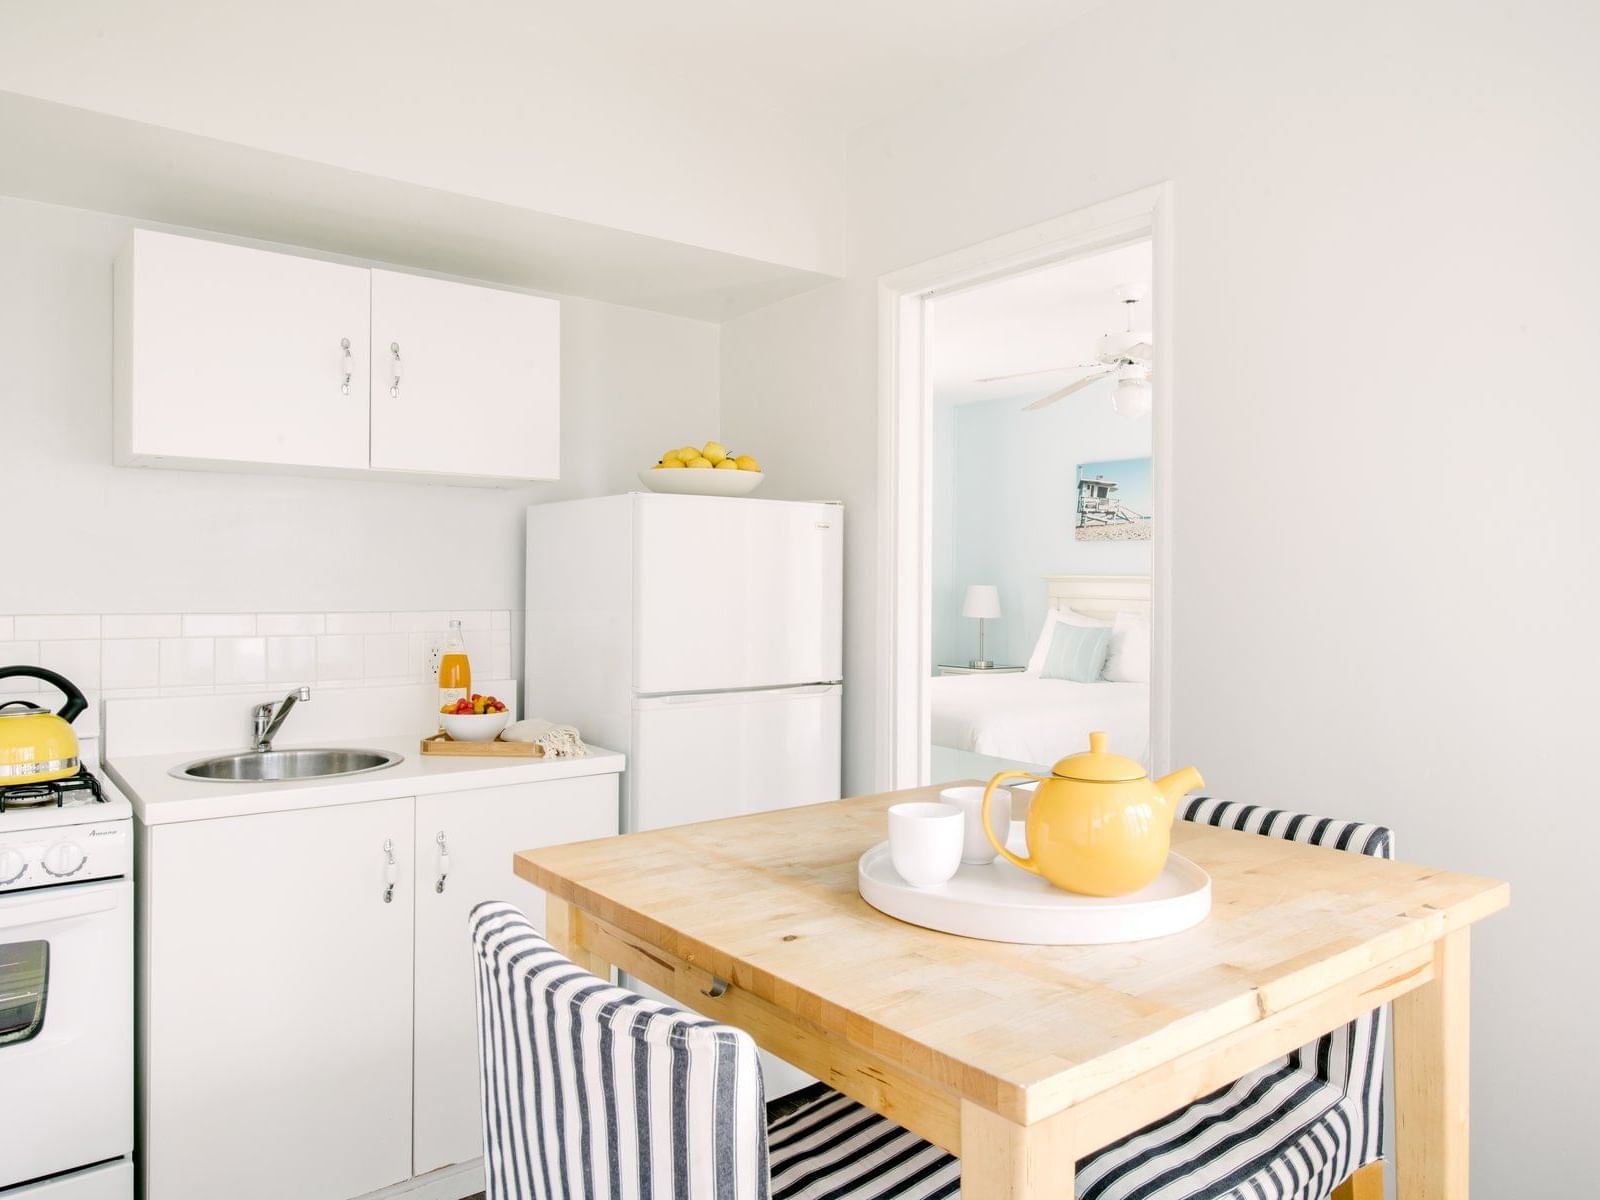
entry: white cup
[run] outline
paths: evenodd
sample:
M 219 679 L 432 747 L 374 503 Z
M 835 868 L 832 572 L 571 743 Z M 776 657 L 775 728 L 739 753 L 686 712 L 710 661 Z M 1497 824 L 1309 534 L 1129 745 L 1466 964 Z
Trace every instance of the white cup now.
M 941 801 L 961 809 L 964 817 L 964 833 L 961 863 L 975 865 L 988 865 L 996 859 L 997 853 L 985 833 L 982 821 L 982 801 L 985 790 L 983 786 L 962 786 L 944 789 L 940 793 Z M 991 803 L 991 820 L 992 826 L 1003 845 L 1010 830 L 1011 793 L 1007 788 L 996 788 Z
M 889 837 L 891 860 L 896 870 L 907 883 L 917 887 L 936 887 L 953 878 L 961 863 L 965 817 L 960 807 L 938 802 L 908 802 L 894 805 L 888 809 Z

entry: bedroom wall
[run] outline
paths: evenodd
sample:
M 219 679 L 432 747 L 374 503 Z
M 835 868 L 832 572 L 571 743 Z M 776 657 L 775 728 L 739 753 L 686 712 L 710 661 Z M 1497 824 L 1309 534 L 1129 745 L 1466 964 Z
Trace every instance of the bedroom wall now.
M 783 433 L 785 472 L 774 492 L 841 496 L 852 505 L 849 601 L 847 784 L 857 792 L 873 787 L 877 437 L 876 276 L 1165 179 L 1174 182 L 1175 332 L 1173 751 L 1230 796 L 1388 820 L 1406 858 L 1511 879 L 1514 905 L 1474 935 L 1474 1181 L 1483 1196 L 1561 1195 L 1587 1185 L 1591 1114 L 1600 1109 L 1600 1025 L 1583 1017 L 1583 999 L 1600 992 L 1600 963 L 1575 949 L 1588 929 L 1592 848 L 1600 835 L 1587 762 L 1599 713 L 1589 677 L 1600 655 L 1594 528 L 1600 509 L 1592 460 L 1600 416 L 1581 364 L 1600 322 L 1600 231 L 1590 210 L 1600 184 L 1592 115 L 1600 110 L 1600 8 L 1545 0 L 1513 7 L 1433 1 L 1285 7 L 1267 0 L 1131 0 L 1101 9 L 998 66 L 922 98 L 905 117 L 861 132 L 851 142 L 849 279 L 723 326 L 723 360 L 746 365 L 724 420 L 751 444 Z M 1508 469 L 1527 475 L 1527 503 L 1491 500 Z
M 976 653 L 976 622 L 960 615 L 967 584 L 994 583 L 1000 590 L 1002 617 L 987 624 L 988 656 L 998 663 L 1025 664 L 1038 636 L 1046 607 L 1043 576 L 1055 574 L 1148 575 L 1151 567 L 1151 542 L 1086 542 L 1075 538 L 1076 470 L 1078 463 L 1148 456 L 1151 449 L 1151 422 L 1120 417 L 1111 407 L 1108 387 L 1100 384 L 1093 393 L 1034 412 L 1022 412 L 1023 398 L 951 406 L 935 420 L 934 504 L 935 576 L 933 631 L 935 662 L 965 663 Z M 947 586 L 937 585 L 942 529 L 948 527 Z M 939 459 L 941 424 L 949 428 L 945 461 Z

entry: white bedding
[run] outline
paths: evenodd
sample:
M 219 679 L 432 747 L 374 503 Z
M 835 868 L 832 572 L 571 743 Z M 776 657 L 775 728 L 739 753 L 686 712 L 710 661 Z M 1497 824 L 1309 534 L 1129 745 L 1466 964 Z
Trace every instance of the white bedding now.
M 1149 723 L 1149 684 L 1100 681 L 1088 684 L 1015 673 L 993 676 L 979 675 L 946 676 L 931 678 L 931 740 L 935 745 L 1006 759 L 1048 766 L 1063 756 L 1087 749 L 1089 732 L 1100 729 L 1108 733 L 1110 750 L 1148 763 Z

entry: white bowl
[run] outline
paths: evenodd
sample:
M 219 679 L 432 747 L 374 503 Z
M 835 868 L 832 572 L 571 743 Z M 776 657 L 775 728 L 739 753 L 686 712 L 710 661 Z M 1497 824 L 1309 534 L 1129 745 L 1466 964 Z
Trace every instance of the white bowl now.
M 440 714 L 441 727 L 453 741 L 487 741 L 495 739 L 509 722 L 510 712 L 501 712 L 477 714 Z
M 764 480 L 764 472 L 737 470 L 724 470 L 701 468 L 653 468 L 639 472 L 639 478 L 646 487 L 655 492 L 715 496 L 741 496 L 750 493 Z

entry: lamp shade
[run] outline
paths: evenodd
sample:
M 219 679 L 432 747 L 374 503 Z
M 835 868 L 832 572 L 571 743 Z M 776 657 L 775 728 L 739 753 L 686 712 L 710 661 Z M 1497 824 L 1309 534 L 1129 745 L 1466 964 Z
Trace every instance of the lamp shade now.
M 1000 617 L 1001 611 L 997 586 L 989 585 L 970 585 L 966 591 L 962 613 L 963 617 L 992 619 Z

